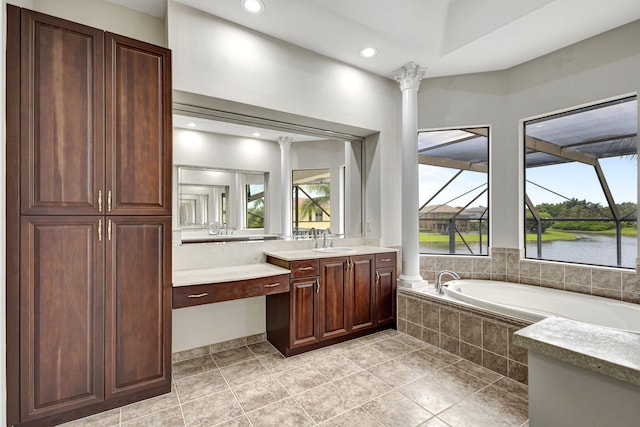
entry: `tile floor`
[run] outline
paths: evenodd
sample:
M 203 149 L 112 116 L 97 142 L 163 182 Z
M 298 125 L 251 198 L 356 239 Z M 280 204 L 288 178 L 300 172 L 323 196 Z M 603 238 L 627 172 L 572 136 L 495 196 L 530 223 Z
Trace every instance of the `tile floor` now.
M 174 363 L 172 393 L 66 424 L 70 426 L 267 426 L 391 426 L 470 427 L 528 426 L 527 386 L 519 383 L 395 330 L 381 332 L 285 359 L 266 341 Z

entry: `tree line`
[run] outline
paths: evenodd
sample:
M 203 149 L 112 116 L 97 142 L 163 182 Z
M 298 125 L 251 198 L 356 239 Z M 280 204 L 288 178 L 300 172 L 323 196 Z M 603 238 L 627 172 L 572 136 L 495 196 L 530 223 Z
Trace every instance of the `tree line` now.
M 560 203 L 542 203 L 535 206 L 542 220 L 542 233 L 548 228 L 559 230 L 588 231 L 604 231 L 616 228 L 613 215 L 610 208 L 599 203 L 574 198 Z M 616 205 L 620 213 L 623 227 L 636 228 L 637 203 L 625 202 Z M 529 233 L 537 233 L 537 224 L 531 212 L 527 208 L 525 225 Z

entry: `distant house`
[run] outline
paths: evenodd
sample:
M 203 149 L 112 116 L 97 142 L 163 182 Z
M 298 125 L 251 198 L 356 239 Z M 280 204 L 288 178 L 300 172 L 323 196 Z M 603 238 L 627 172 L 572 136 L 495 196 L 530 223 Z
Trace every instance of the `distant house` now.
M 429 205 L 423 207 L 419 212 L 419 229 L 434 233 L 448 233 L 451 219 L 455 217 L 455 225 L 457 230 L 461 233 L 478 230 L 478 223 L 480 219 L 487 221 L 486 208 L 481 206 L 477 207 L 468 208 L 461 212 L 462 207 L 453 207 L 446 205 Z

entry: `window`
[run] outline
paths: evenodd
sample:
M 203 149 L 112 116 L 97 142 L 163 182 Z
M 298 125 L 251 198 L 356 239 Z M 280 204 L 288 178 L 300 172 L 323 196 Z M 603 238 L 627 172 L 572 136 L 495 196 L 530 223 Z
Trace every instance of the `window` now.
M 245 186 L 246 192 L 247 210 L 246 221 L 247 221 L 246 228 L 251 229 L 260 228 L 260 229 L 264 228 L 265 197 L 264 194 L 265 190 L 264 183 L 259 184 L 251 184 Z
M 524 223 L 527 258 L 621 267 L 634 268 L 637 254 L 637 100 L 634 96 L 524 122 L 525 148 L 525 214 Z
M 293 201 L 292 205 L 293 213 L 293 231 L 294 235 L 303 235 L 308 232 L 313 228 L 317 230 L 323 229 L 327 229 L 331 227 L 331 182 L 329 169 L 308 169 L 304 170 L 294 170 L 292 182 L 293 186 Z
M 488 193 L 488 169 L 489 129 L 485 127 L 422 131 L 418 133 L 420 253 L 487 255 L 488 251 L 488 220 L 489 216 Z

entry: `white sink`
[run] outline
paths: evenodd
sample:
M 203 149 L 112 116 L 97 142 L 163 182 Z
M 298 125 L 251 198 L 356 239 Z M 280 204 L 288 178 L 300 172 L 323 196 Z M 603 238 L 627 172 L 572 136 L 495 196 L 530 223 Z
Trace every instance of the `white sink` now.
M 325 248 L 315 248 L 312 250 L 316 252 L 327 253 L 348 253 L 355 252 L 355 248 L 345 247 L 327 247 Z

